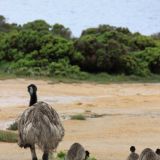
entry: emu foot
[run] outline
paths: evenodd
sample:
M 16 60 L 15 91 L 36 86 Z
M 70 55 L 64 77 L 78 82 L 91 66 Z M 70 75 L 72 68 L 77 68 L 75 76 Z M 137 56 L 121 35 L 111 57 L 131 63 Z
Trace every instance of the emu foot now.
M 35 158 L 32 158 L 32 160 L 38 160 L 37 157 L 33 157 Z
M 48 153 L 44 153 L 42 157 L 43 160 L 48 160 Z

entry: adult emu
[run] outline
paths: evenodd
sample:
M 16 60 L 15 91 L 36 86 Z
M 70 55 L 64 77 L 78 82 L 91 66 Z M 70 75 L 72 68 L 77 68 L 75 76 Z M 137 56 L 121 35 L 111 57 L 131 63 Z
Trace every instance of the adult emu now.
M 86 160 L 89 156 L 90 152 L 89 154 L 89 151 L 85 151 L 84 147 L 80 144 L 79 143 L 76 143 L 72 144 L 72 145 L 69 150 L 65 158 L 65 160 Z
M 139 160 L 160 160 L 159 156 L 151 149 L 149 148 L 147 148 L 143 150 L 140 155 Z
M 37 93 L 37 87 L 33 84 L 32 84 L 28 86 L 28 91 L 30 95 L 30 101 L 29 105 L 30 107 L 24 111 L 20 118 L 18 123 L 19 139 L 18 143 L 20 147 L 24 147 L 25 148 L 29 147 L 31 151 L 32 156 L 32 160 L 37 160 L 37 156 L 35 150 L 35 145 L 36 143 L 43 152 L 42 160 L 48 160 L 48 158 L 49 152 L 54 151 L 57 147 L 59 143 L 62 139 L 64 136 L 64 129 L 60 120 L 59 116 L 55 110 L 45 102 L 37 102 L 37 96 L 36 91 Z
M 127 160 L 138 160 L 139 156 L 136 152 L 135 154 L 136 147 L 135 149 L 135 146 L 131 146 L 130 149 L 131 152 L 127 158 Z

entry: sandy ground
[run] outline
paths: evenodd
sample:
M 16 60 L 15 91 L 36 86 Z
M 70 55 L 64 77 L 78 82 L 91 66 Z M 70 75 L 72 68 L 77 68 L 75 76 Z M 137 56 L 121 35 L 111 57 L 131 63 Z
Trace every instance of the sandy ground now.
M 49 81 L 16 79 L 14 80 L 6 80 L 0 81 L 1 94 L 0 97 L 0 128 L 3 129 L 16 118 L 28 106 L 29 96 L 26 89 L 28 84 L 33 83 L 38 86 L 38 90 L 39 100 L 44 100 L 52 105 L 62 117 L 68 115 L 80 113 L 85 114 L 97 113 L 98 114 L 105 114 L 105 116 L 97 118 L 88 118 L 84 121 L 72 120 L 62 120 L 66 131 L 65 136 L 62 142 L 59 146 L 57 150 L 67 150 L 73 142 L 80 142 L 86 149 L 90 151 L 92 156 L 97 157 L 98 160 L 125 160 L 129 152 L 129 148 L 131 145 L 135 145 L 139 154 L 144 147 L 152 147 L 154 150 L 160 146 L 160 84 L 109 84 L 105 85 L 89 84 L 65 84 L 61 83 L 57 84 L 51 84 Z M 30 160 L 30 151 L 28 150 L 20 149 L 16 144 L 0 143 L 0 160 Z M 42 152 L 38 151 L 39 158 Z

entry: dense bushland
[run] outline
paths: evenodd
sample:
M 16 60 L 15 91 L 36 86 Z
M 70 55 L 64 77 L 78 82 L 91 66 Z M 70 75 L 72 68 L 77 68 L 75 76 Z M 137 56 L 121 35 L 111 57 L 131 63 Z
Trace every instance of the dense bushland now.
M 34 76 L 62 76 L 71 78 L 84 79 L 88 77 L 88 73 L 97 73 L 104 72 L 110 74 L 120 74 L 131 75 L 146 76 L 152 74 L 160 74 L 160 41 L 159 34 L 155 34 L 151 36 L 145 36 L 138 33 L 131 33 L 127 28 L 115 27 L 107 25 L 101 25 L 96 28 L 91 28 L 84 30 L 79 38 L 73 37 L 69 28 L 67 28 L 60 24 L 51 25 L 42 20 L 36 20 L 32 22 L 29 22 L 23 25 L 11 24 L 7 23 L 5 17 L 0 16 L 0 66 L 1 72 L 12 73 L 17 75 Z

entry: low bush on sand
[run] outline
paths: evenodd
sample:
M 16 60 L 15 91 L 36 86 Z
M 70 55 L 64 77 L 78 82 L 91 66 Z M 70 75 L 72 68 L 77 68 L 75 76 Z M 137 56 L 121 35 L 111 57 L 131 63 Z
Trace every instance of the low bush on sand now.
M 75 114 L 77 115 L 72 115 L 71 118 L 73 120 L 86 120 L 86 117 L 84 115 L 80 114 Z
M 0 130 L 0 142 L 8 142 L 13 143 L 17 142 L 18 138 L 18 135 L 16 133 L 8 131 L 4 131 Z

